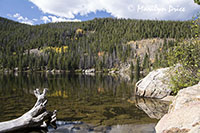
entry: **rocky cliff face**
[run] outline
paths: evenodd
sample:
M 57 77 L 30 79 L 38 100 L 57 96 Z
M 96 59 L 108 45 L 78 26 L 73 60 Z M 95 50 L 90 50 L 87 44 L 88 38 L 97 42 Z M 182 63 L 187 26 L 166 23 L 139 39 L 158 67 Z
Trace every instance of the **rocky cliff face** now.
M 150 60 L 152 64 L 155 60 L 155 56 L 157 52 L 158 54 L 158 50 L 162 50 L 161 49 L 164 44 L 164 39 L 158 38 L 154 38 L 152 39 L 144 39 L 135 41 L 131 41 L 127 43 L 127 44 L 131 46 L 131 48 L 133 48 L 135 52 L 138 56 L 140 56 L 141 59 L 143 59 L 145 55 L 145 53 L 148 53 L 149 57 L 150 55 Z M 170 38 L 169 38 L 165 40 L 167 41 L 165 42 L 174 41 L 174 39 Z
M 160 133 L 177 132 L 185 132 L 196 133 L 200 132 L 200 84 L 198 84 L 191 87 L 190 87 L 180 90 L 170 106 L 168 113 L 169 114 L 164 115 L 161 120 L 160 120 L 156 126 L 156 132 Z

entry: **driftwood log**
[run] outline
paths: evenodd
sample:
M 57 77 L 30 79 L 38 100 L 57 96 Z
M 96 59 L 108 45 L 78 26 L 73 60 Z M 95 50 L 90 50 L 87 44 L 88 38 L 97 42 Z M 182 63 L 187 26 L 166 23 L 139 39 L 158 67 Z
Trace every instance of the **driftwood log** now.
M 33 90 L 37 100 L 35 104 L 32 109 L 27 112 L 20 117 L 16 119 L 8 121 L 2 122 L 0 122 L 0 132 L 8 132 L 20 130 L 31 128 L 36 128 L 47 129 L 48 125 L 53 126 L 53 128 L 56 128 L 56 123 L 55 125 L 56 119 L 56 110 L 52 111 L 54 112 L 47 111 L 45 106 L 47 103 L 47 99 L 45 98 L 47 90 L 48 89 L 44 89 L 43 91 L 44 92 L 40 94 L 39 89 Z

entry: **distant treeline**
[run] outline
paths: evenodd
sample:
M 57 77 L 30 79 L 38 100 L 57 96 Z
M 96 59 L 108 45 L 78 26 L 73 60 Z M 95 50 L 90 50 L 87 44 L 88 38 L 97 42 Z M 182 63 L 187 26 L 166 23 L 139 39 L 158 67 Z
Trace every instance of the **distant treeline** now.
M 63 70 L 70 70 L 94 68 L 100 70 L 118 67 L 122 63 L 127 63 L 128 59 L 134 59 L 135 61 L 133 64 L 141 63 L 141 61 L 137 61 L 138 56 L 135 51 L 127 42 L 132 41 L 150 38 L 162 38 L 166 40 L 168 38 L 173 38 L 176 40 L 183 39 L 188 39 L 195 35 L 191 34 L 190 25 L 191 21 L 169 21 L 147 20 L 116 19 L 110 18 L 95 19 L 90 21 L 78 22 L 72 22 L 52 23 L 33 26 L 23 24 L 9 20 L 4 18 L 0 18 L 0 69 L 6 69 L 13 70 L 16 68 L 21 71 L 26 70 L 30 70 L 34 71 L 58 69 Z M 148 58 L 148 53 L 146 53 L 144 58 Z M 142 63 L 149 67 L 149 64 Z M 165 50 L 168 46 L 166 42 Z M 139 59 L 143 61 L 148 59 Z M 32 49 L 36 49 L 34 53 Z

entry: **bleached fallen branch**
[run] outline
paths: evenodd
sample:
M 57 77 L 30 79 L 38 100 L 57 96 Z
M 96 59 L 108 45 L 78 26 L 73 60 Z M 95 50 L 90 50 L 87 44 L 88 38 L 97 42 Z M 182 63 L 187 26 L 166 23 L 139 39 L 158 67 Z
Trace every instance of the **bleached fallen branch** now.
M 44 88 L 43 93 L 40 94 L 39 89 L 35 89 L 37 90 L 34 90 L 34 93 L 37 99 L 37 100 L 33 108 L 24 114 L 20 117 L 16 119 L 8 121 L 2 122 L 0 122 L 0 132 L 7 132 L 24 129 L 33 128 L 48 128 L 46 127 L 50 125 L 53 126 L 53 124 L 55 129 L 56 127 L 55 123 L 56 121 L 56 110 L 55 110 L 52 112 L 46 110 L 47 99 L 45 98 L 47 91 L 47 89 L 45 89 Z

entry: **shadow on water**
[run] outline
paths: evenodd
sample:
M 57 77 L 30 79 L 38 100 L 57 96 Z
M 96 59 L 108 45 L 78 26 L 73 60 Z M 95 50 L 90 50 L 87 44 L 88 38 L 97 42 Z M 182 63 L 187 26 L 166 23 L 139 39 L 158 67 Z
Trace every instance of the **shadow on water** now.
M 117 130 L 126 132 L 131 131 L 135 128 L 142 131 L 153 131 L 155 124 L 158 120 L 157 121 L 156 117 L 149 118 L 153 115 L 149 115 L 145 110 L 143 103 L 144 104 L 149 107 L 146 103 L 149 103 L 145 100 L 135 99 L 131 99 L 134 95 L 134 85 L 130 82 L 125 81 L 117 76 L 112 76 L 99 74 L 99 75 L 92 76 L 69 74 L 48 75 L 45 73 L 20 73 L 17 75 L 0 75 L 0 121 L 10 120 L 20 116 L 25 112 L 29 110 L 34 104 L 36 99 L 32 93 L 35 88 L 48 88 L 48 102 L 47 106 L 48 110 L 58 109 L 58 114 L 57 118 L 59 127 L 57 131 L 66 132 L 76 132 L 100 131 L 113 132 Z M 49 131 L 54 132 L 53 129 Z M 144 109 L 143 111 L 140 109 Z

